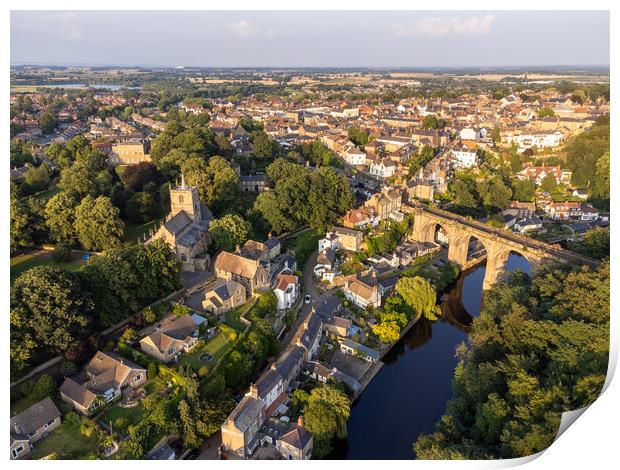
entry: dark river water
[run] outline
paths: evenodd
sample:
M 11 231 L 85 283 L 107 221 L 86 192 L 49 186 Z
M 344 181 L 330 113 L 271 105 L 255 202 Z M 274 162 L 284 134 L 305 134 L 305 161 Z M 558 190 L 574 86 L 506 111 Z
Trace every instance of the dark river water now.
M 413 445 L 419 435 L 433 432 L 436 423 L 444 412 L 447 401 L 452 397 L 451 382 L 457 361 L 454 354 L 456 346 L 467 339 L 466 326 L 480 312 L 485 265 L 481 264 L 471 271 L 461 275 L 444 295 L 442 303 L 443 319 L 434 323 L 421 319 L 384 357 L 385 365 L 376 376 L 353 406 L 348 424 L 348 438 L 336 442 L 331 457 L 335 459 L 415 459 Z M 519 255 L 511 254 L 508 262 L 507 271 L 519 269 L 529 274 L 531 269 L 527 261 Z

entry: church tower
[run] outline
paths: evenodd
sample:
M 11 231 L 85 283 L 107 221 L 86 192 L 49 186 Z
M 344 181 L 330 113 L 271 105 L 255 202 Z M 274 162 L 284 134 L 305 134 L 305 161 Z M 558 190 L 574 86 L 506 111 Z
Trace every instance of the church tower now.
M 186 186 L 186 185 L 183 173 L 181 176 L 181 184 L 170 188 L 171 215 L 172 217 L 182 210 L 186 212 L 193 220 L 195 222 L 202 220 L 201 213 L 201 206 L 197 187 Z

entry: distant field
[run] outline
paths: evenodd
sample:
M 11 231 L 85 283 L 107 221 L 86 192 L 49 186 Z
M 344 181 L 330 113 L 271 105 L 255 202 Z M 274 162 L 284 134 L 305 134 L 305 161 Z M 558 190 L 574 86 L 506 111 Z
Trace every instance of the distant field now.
M 46 251 L 42 250 L 35 252 L 29 253 L 13 257 L 10 261 L 10 282 L 12 287 L 15 279 L 21 275 L 24 272 L 32 267 L 45 265 L 62 267 L 68 270 L 76 272 L 82 270 L 87 262 L 78 257 L 76 260 L 68 262 L 56 262 L 52 257 L 52 251 Z

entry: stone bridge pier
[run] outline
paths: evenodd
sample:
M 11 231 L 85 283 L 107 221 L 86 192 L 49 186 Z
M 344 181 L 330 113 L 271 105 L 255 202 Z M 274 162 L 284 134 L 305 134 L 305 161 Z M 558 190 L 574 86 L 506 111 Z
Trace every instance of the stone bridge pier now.
M 461 222 L 440 217 L 420 211 L 415 213 L 412 231 L 410 238 L 422 242 L 435 242 L 435 234 L 438 227 L 442 227 L 448 237 L 448 259 L 458 265 L 461 270 L 467 269 L 476 264 L 479 259 L 468 260 L 468 252 L 471 239 L 475 238 L 483 244 L 487 254 L 485 278 L 483 284 L 483 289 L 487 289 L 493 286 L 501 277 L 505 271 L 509 256 L 513 252 L 524 256 L 533 268 L 541 261 L 551 257 L 548 253 L 543 250 L 537 249 L 500 236 L 496 233 L 467 225 Z

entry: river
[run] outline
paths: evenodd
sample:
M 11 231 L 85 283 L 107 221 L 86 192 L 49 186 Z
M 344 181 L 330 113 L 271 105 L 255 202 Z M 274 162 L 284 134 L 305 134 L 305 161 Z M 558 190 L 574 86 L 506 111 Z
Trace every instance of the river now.
M 446 404 L 452 394 L 451 385 L 454 369 L 457 363 L 454 353 L 456 346 L 468 338 L 464 326 L 480 313 L 485 265 L 481 264 L 469 272 L 461 274 L 444 295 L 442 305 L 443 319 L 434 323 L 422 319 L 384 356 L 385 365 L 375 377 L 352 407 L 349 421 L 347 438 L 336 442 L 330 458 L 337 459 L 415 459 L 413 444 L 421 433 L 432 433 L 436 423 L 444 412 Z M 511 253 L 507 267 L 508 272 L 519 269 L 529 274 L 531 269 L 527 261 L 519 255 Z

